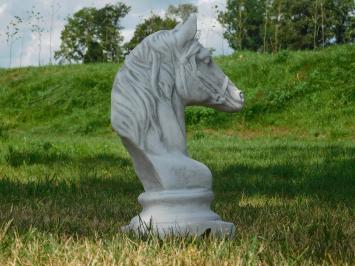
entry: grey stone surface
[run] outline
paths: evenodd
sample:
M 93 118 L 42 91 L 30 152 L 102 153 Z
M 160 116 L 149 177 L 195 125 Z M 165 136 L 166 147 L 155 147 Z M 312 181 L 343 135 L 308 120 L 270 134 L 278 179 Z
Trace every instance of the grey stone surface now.
M 178 25 L 172 30 L 159 31 L 145 38 L 126 58 L 124 64 L 116 75 L 111 98 L 111 122 L 132 158 L 136 173 L 143 185 L 145 192 L 140 195 L 138 200 L 143 207 L 142 212 L 131 220 L 130 224 L 124 227 L 125 231 L 132 230 L 139 234 L 145 234 L 149 229 L 160 236 L 172 235 L 200 235 L 207 231 L 217 235 L 226 236 L 233 235 L 235 228 L 233 224 L 222 221 L 218 215 L 209 209 L 213 196 L 211 189 L 212 175 L 207 166 L 190 158 L 187 151 L 184 112 L 185 105 L 202 105 L 226 112 L 237 112 L 243 107 L 244 96 L 212 60 L 209 50 L 203 47 L 195 37 L 197 30 L 197 19 L 194 13 L 185 22 Z

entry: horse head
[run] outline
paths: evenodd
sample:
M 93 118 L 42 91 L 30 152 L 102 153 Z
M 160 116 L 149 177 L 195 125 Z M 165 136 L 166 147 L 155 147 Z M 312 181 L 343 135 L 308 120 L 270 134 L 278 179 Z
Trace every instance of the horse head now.
M 186 105 L 201 105 L 214 108 L 220 111 L 229 112 L 235 112 L 241 110 L 244 102 L 244 98 L 243 94 L 229 79 L 223 72 L 213 61 L 210 51 L 202 46 L 195 37 L 197 30 L 197 19 L 195 14 L 192 14 L 185 22 L 178 25 L 173 31 L 176 47 L 175 51 L 176 83 L 177 92 L 184 101 Z

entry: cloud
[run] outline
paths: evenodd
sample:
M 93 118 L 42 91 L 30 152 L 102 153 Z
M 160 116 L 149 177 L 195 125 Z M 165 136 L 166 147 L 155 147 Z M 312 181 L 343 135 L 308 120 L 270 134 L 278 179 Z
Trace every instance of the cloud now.
M 5 12 L 7 5 L 8 4 L 4 3 L 0 5 L 0 15 L 1 15 Z
M 215 53 L 219 55 L 227 55 L 232 53 L 233 51 L 229 46 L 227 41 L 223 38 L 223 34 L 224 30 L 220 23 L 218 22 L 217 17 L 217 11 L 216 6 L 218 10 L 222 10 L 225 8 L 225 4 L 223 0 L 199 0 L 196 4 L 198 8 L 198 23 L 200 31 L 200 42 L 206 47 L 215 49 Z
M 124 29 L 120 31 L 122 32 L 121 33 L 124 38 L 124 42 L 127 42 L 133 37 L 134 33 L 134 29 Z
M 14 43 L 13 50 L 13 66 L 38 65 L 38 39 L 36 35 L 30 32 L 28 24 L 28 12 L 34 6 L 44 17 L 45 22 L 43 25 L 45 29 L 42 36 L 42 45 L 41 60 L 42 64 L 48 64 L 50 55 L 50 47 L 52 47 L 52 52 L 58 49 L 60 45 L 60 34 L 65 24 L 65 18 L 84 7 L 102 7 L 107 4 L 114 4 L 118 0 L 25 0 L 0 0 L 0 67 L 8 67 L 10 56 L 5 34 L 6 30 L 6 26 L 14 15 L 22 17 L 27 22 L 22 32 L 23 36 L 23 41 L 19 40 Z M 200 39 L 201 43 L 207 47 L 215 49 L 217 54 L 227 54 L 232 52 L 227 43 L 223 38 L 223 29 L 216 19 L 215 4 L 220 8 L 224 8 L 224 0 L 192 0 L 184 2 L 192 3 L 198 6 L 199 12 L 198 16 L 199 20 Z M 131 6 L 131 10 L 127 16 L 121 20 L 121 24 L 123 27 L 122 33 L 125 42 L 130 40 L 134 32 L 135 26 L 153 13 L 164 16 L 166 8 L 171 4 L 177 5 L 182 2 L 178 0 L 157 0 L 153 1 L 141 0 L 121 0 L 126 4 Z M 52 42 L 50 46 L 50 34 L 49 30 L 52 4 L 55 5 L 53 21 Z

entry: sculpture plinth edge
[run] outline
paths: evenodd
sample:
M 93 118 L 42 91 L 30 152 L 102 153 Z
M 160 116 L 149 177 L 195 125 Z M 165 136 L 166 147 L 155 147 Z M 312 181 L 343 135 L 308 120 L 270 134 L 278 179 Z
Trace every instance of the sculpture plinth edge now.
M 130 224 L 122 228 L 124 232 L 132 231 L 138 235 L 145 235 L 152 233 L 157 235 L 162 238 L 173 235 L 184 236 L 200 236 L 206 234 L 222 237 L 233 237 L 235 232 L 235 228 L 234 224 L 222 221 L 220 217 L 210 209 L 210 204 L 213 199 L 213 194 L 211 190 L 203 189 L 189 189 L 185 190 L 177 190 L 157 192 L 145 192 L 140 195 L 138 199 L 139 203 L 143 206 L 142 212 L 131 220 Z

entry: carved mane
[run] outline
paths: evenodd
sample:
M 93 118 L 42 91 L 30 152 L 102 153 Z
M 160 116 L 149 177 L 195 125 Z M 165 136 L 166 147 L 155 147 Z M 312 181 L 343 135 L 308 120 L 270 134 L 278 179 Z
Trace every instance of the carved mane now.
M 193 53 L 196 53 L 198 42 L 195 40 L 188 44 L 182 57 L 177 49 L 174 33 L 174 30 L 164 30 L 155 33 L 144 39 L 126 58 L 124 64 L 116 76 L 111 97 L 112 101 L 111 119 L 113 128 L 122 136 L 129 139 L 139 147 L 144 149 L 145 142 L 145 137 L 149 129 L 161 136 L 162 132 L 157 117 L 157 106 L 158 102 L 163 100 L 170 101 L 173 93 L 176 88 L 175 80 L 177 75 L 183 75 L 183 71 L 176 73 L 175 65 L 176 57 L 180 56 L 179 60 L 182 61 L 190 58 Z M 178 76 L 177 78 L 185 82 L 185 77 Z M 187 89 L 184 83 L 184 89 Z M 191 46 L 195 48 L 191 50 Z

